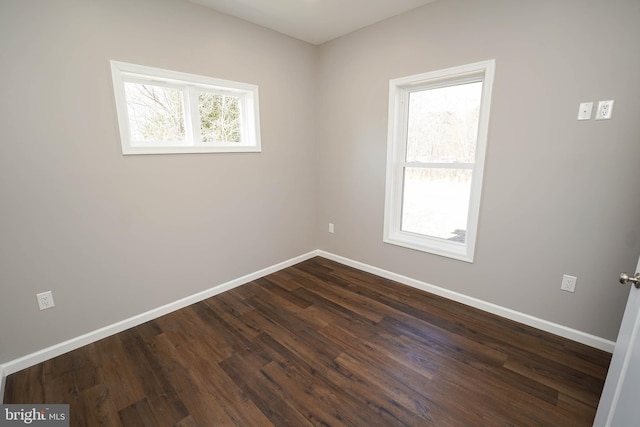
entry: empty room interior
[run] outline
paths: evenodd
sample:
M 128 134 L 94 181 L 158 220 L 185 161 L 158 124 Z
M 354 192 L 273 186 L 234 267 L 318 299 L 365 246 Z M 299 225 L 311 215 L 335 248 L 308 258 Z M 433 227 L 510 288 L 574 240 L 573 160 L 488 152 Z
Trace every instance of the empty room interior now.
M 71 425 L 264 426 L 342 425 L 473 426 L 592 426 L 629 295 L 629 286 L 618 283 L 619 273 L 636 267 L 640 249 L 640 111 L 640 3 L 636 0 L 408 0 L 404 1 L 250 0 L 5 0 L 0 2 L 0 130 L 0 371 L 4 404 L 68 404 Z M 150 88 L 179 98 L 179 143 L 157 143 L 133 94 Z M 473 148 L 436 147 L 434 126 L 440 118 L 470 140 Z M 460 87 L 478 90 L 457 104 L 462 116 L 434 112 Z

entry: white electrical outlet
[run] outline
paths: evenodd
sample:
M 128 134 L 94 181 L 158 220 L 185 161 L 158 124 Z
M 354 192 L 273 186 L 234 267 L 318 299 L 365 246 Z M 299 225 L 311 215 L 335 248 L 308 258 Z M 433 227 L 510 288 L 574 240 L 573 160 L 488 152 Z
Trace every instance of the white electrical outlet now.
M 612 119 L 612 113 L 614 102 L 614 100 L 607 100 L 603 101 L 599 101 L 598 105 L 595 119 L 597 120 Z
M 561 285 L 561 289 L 568 292 L 575 292 L 575 289 L 577 281 L 577 277 L 568 275 L 563 275 L 563 277 Z
M 577 119 L 580 120 L 590 120 L 592 115 L 593 102 L 583 102 L 585 103 L 581 103 L 579 107 L 579 111 Z
M 40 293 L 36 295 L 40 311 L 41 310 L 43 310 L 51 308 L 55 306 L 51 290 L 46 292 Z
M 333 223 L 329 223 L 328 225 L 328 229 L 329 233 L 334 233 L 334 225 Z

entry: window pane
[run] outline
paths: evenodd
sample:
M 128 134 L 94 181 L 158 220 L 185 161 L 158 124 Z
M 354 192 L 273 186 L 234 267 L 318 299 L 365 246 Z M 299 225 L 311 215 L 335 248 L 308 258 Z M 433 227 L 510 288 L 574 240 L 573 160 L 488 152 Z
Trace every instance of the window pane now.
M 155 85 L 124 82 L 125 92 L 132 140 L 140 142 L 170 142 L 185 141 L 184 101 L 182 90 Z
M 227 143 L 237 143 L 241 142 L 240 122 L 240 109 L 238 97 L 202 92 L 198 96 L 202 142 Z
M 482 88 L 482 81 L 439 88 L 410 92 L 409 97 L 409 109 L 407 143 L 407 162 L 448 163 L 454 162 L 463 163 L 474 163 Z
M 471 183 L 472 171 L 468 169 L 442 169 L 412 168 L 405 168 L 401 230 L 428 236 L 460 242 L 465 242 Z

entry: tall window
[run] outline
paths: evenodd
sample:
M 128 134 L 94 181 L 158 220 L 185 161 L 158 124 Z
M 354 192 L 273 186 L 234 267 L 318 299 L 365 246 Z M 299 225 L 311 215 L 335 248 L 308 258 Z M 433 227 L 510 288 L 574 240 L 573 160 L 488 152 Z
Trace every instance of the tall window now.
M 152 154 L 171 153 L 260 151 L 258 86 L 113 61 L 111 65 L 123 154 Z
M 384 242 L 466 261 L 473 262 L 479 212 L 484 159 L 486 146 L 490 101 L 495 62 L 492 60 L 433 72 L 390 80 L 389 123 Z

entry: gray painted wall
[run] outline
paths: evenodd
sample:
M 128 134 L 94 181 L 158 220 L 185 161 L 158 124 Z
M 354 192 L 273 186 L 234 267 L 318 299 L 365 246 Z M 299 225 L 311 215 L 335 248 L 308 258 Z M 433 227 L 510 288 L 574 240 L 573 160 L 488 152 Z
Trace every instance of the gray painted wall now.
M 640 167 L 640 47 L 640 4 L 637 0 L 585 1 L 442 0 L 320 46 L 317 149 L 318 175 L 318 230 L 321 249 L 611 340 L 615 340 L 629 288 L 616 284 L 619 271 L 634 269 L 640 250 Z M 485 60 L 496 59 L 496 72 L 475 263 L 470 264 L 382 243 L 389 79 Z M 577 122 L 579 102 L 615 99 L 613 120 Z M 563 273 L 578 276 L 575 295 L 559 290 Z M 327 222 L 335 222 L 335 234 L 327 233 Z
M 2 137 L 0 148 L 0 364 L 212 287 L 317 248 L 313 159 L 315 115 L 313 103 L 300 101 L 314 99 L 316 54 L 315 47 L 186 2 L 173 0 L 30 0 L 0 2 L 0 130 Z M 256 84 L 260 91 L 263 153 L 233 154 L 121 156 L 109 63 L 111 59 Z M 56 308 L 38 312 L 35 294 L 52 289 Z
M 443 0 L 336 40 L 318 48 L 186 2 L 175 0 L 29 0 L 0 3 L 0 125 L 2 140 L 0 147 L 0 364 L 318 248 L 609 339 L 615 339 L 628 289 L 616 286 L 616 274 L 634 268 L 639 250 L 640 124 L 638 69 L 640 65 L 640 2 L 634 1 L 581 1 Z M 493 58 L 497 65 L 476 262 L 471 264 L 382 244 L 388 79 Z M 108 62 L 112 59 L 257 84 L 260 88 L 263 153 L 256 154 L 121 156 Z M 616 99 L 613 121 L 575 121 L 579 102 Z M 35 293 L 52 289 L 57 308 L 41 312 L 36 308 Z M 579 276 L 575 295 L 558 290 L 563 272 Z M 336 223 L 336 234 L 327 234 L 327 222 Z

